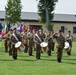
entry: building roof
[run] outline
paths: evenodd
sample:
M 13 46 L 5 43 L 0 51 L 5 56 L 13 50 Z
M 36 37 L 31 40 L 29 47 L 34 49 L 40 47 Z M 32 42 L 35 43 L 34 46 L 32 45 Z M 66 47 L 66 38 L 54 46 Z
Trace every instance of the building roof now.
M 76 16 L 75 15 L 65 14 L 54 14 L 54 17 L 52 21 L 61 22 L 76 22 Z M 22 12 L 21 15 L 21 20 L 38 20 L 39 16 L 38 13 L 34 12 Z M 0 19 L 5 19 L 5 11 L 0 11 Z
M 54 14 L 54 16 L 53 21 L 57 21 L 66 22 L 76 22 L 76 16 L 75 15 L 67 14 Z

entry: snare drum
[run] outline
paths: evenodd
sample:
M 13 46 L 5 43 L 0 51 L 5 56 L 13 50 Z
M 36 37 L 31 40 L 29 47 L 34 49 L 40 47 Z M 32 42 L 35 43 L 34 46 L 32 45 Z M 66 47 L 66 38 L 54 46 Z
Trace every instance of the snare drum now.
M 42 42 L 40 45 L 43 49 L 45 52 L 48 45 L 48 43 L 47 42 Z
M 68 52 L 69 52 L 70 46 L 68 42 L 66 40 L 64 49 Z
M 23 42 L 18 41 L 15 45 L 15 49 L 16 47 L 18 51 L 24 51 L 25 50 L 25 46 L 21 43 Z

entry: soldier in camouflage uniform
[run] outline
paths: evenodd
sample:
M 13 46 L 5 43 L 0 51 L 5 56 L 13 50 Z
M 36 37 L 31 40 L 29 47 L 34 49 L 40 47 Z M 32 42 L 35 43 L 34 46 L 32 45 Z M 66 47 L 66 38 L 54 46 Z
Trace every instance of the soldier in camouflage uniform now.
M 48 56 L 51 56 L 52 46 L 52 42 L 53 42 L 52 38 L 51 31 L 48 31 L 48 34 L 46 38 L 47 38 L 48 44 L 48 48 L 47 52 Z
M 41 40 L 41 42 L 44 42 L 45 38 L 45 35 L 42 28 L 41 30 L 40 28 L 39 32 L 39 36 Z M 43 53 L 42 49 L 41 52 L 42 53 Z
M 8 35 L 9 41 L 9 45 L 8 43 L 9 51 L 9 55 L 12 55 L 12 45 L 11 38 L 12 34 L 12 30 L 11 28 Z
M 56 44 L 57 50 L 57 61 L 60 63 L 61 62 L 63 49 L 64 47 L 65 39 L 62 34 L 62 31 L 60 29 L 57 35 L 57 32 L 54 37 L 55 37 L 57 41 L 57 46 Z
M 71 55 L 71 50 L 72 46 L 73 36 L 71 35 L 71 31 L 68 31 L 68 34 L 66 36 L 66 40 L 69 44 L 70 46 L 70 50 L 68 51 L 67 52 L 68 55 Z
M 22 41 L 22 40 L 19 34 L 17 34 L 16 29 L 15 27 L 13 30 L 13 35 L 14 33 L 17 38 L 17 40 L 12 34 L 11 38 L 12 46 L 12 56 L 15 61 L 17 58 L 17 48 L 16 50 L 15 45 L 18 41 Z
M 28 48 L 29 56 L 32 56 L 33 50 L 33 46 L 34 44 L 32 31 L 31 31 L 27 33 L 28 41 Z
M 44 31 L 43 33 L 43 29 L 39 30 L 39 35 L 40 37 L 42 42 L 44 42 L 45 36 Z
M 5 51 L 7 54 L 8 51 L 8 47 L 9 39 L 8 35 L 9 37 L 8 32 L 3 36 L 4 42 Z
M 40 38 L 39 33 L 39 31 L 37 29 L 34 37 L 34 41 L 36 44 L 36 59 L 40 59 L 41 49 L 41 45 L 40 47 L 41 40 L 39 40 L 37 36 L 36 37 L 36 33 Z
M 24 54 L 25 53 L 27 53 L 28 49 L 28 42 L 27 33 L 24 33 L 22 39 L 23 43 L 25 46 Z
M 54 30 L 51 31 L 52 41 L 53 39 L 52 44 L 52 51 L 54 51 L 55 41 L 56 41 L 54 37 L 53 38 L 54 32 Z

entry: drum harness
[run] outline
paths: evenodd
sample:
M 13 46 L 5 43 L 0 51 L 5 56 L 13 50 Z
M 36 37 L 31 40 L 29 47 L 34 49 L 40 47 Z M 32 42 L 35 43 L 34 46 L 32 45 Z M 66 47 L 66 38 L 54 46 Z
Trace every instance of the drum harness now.
M 18 41 L 19 41 L 15 34 L 14 33 L 12 34 L 14 38 Z

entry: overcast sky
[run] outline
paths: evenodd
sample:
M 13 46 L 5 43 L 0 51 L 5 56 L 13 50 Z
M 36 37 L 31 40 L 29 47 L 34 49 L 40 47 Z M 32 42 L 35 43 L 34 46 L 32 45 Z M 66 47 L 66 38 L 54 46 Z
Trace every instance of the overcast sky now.
M 57 13 L 68 14 L 76 14 L 76 0 L 58 0 L 57 4 L 56 2 L 55 11 L 53 12 Z M 22 11 L 29 12 L 37 12 L 38 11 L 37 6 L 38 2 L 35 0 L 21 0 L 23 8 Z M 5 6 L 7 2 L 7 0 L 0 0 L 0 10 L 5 10 Z

